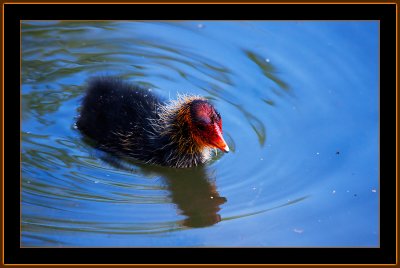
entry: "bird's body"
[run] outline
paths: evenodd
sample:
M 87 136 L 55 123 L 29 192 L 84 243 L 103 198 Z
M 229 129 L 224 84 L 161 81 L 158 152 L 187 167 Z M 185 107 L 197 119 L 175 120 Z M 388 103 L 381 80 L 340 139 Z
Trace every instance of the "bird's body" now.
M 210 149 L 218 148 L 228 151 L 229 149 L 222 137 L 222 126 L 219 114 L 215 110 L 213 106 L 205 99 L 197 96 L 181 96 L 177 101 L 163 102 L 149 90 L 124 82 L 120 78 L 110 77 L 98 77 L 90 80 L 82 105 L 82 109 L 77 124 L 78 129 L 83 133 L 96 141 L 102 148 L 115 154 L 128 156 L 149 163 L 180 168 L 190 167 L 206 162 L 210 156 Z

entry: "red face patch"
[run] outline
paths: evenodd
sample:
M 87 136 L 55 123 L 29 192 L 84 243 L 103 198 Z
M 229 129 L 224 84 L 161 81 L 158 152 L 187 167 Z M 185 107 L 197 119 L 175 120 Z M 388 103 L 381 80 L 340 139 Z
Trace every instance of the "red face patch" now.
M 190 114 L 191 112 L 192 130 L 194 136 L 200 145 L 205 146 L 217 148 L 225 151 L 229 150 L 225 142 L 222 135 L 222 120 L 220 115 L 210 103 L 204 100 L 196 100 L 191 103 Z

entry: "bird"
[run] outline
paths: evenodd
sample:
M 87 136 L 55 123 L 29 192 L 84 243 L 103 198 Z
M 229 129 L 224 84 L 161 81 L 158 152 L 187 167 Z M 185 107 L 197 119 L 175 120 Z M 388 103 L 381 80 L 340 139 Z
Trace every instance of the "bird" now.
M 80 109 L 76 125 L 80 132 L 95 142 L 99 148 L 119 156 L 125 156 L 145 163 L 176 168 L 188 168 L 206 163 L 211 159 L 212 151 L 219 149 L 224 152 L 229 152 L 229 147 L 223 137 L 222 124 L 222 119 L 220 114 L 209 100 L 197 95 L 179 94 L 176 100 L 165 101 L 151 91 L 137 84 L 126 81 L 119 77 L 111 76 L 98 76 L 89 79 Z

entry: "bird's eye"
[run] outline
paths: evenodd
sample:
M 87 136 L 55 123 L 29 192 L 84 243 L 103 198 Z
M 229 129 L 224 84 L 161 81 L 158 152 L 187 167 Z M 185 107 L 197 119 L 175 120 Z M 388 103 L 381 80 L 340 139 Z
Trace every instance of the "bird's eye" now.
M 206 126 L 202 124 L 198 124 L 197 127 L 199 130 L 205 130 L 206 128 Z
M 219 112 L 216 112 L 217 117 L 220 121 L 221 117 L 221 116 Z

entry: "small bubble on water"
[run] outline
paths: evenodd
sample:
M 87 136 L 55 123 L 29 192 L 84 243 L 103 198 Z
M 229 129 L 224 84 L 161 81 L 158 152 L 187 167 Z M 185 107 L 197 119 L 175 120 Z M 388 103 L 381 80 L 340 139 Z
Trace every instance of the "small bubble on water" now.
M 73 126 L 74 129 L 78 129 L 77 124 L 76 126 L 76 122 Z
M 200 29 L 204 28 L 205 26 L 203 24 L 199 24 L 196 26 Z
M 378 191 L 375 189 L 370 190 L 374 193 L 376 193 Z
M 105 175 L 108 177 L 111 175 L 107 174 Z
M 317 152 L 316 151 L 316 155 L 319 155 L 321 153 Z
M 268 58 L 265 59 L 266 62 L 270 62 L 270 59 Z
M 95 184 L 99 183 L 99 180 L 95 180 L 94 182 Z
M 293 232 L 300 234 L 304 232 L 304 231 L 305 230 L 296 228 L 292 230 L 295 231 Z
M 265 159 L 261 158 L 259 159 L 262 161 Z
M 251 188 L 254 190 L 256 190 L 256 187 Z
M 29 184 L 32 182 L 28 180 L 29 181 L 25 181 Z
M 332 194 L 335 194 L 336 192 L 336 190 L 334 190 L 333 189 Z

